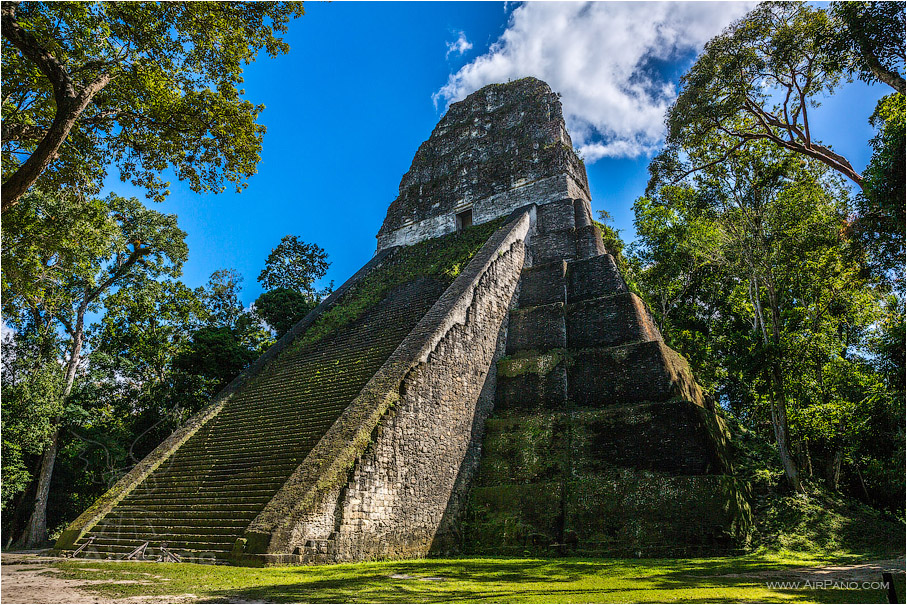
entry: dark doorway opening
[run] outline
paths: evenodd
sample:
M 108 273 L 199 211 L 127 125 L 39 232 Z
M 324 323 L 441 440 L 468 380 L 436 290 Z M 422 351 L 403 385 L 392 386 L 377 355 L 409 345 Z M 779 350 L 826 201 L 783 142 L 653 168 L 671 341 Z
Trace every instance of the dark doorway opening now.
M 460 232 L 467 228 L 472 226 L 473 222 L 472 215 L 472 211 L 473 210 L 469 209 L 456 214 L 456 224 L 457 232 Z

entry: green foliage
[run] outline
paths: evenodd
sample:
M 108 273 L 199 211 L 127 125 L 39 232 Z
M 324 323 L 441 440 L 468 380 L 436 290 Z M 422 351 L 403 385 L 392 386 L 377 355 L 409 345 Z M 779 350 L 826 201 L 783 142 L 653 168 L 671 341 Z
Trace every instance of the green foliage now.
M 288 288 L 277 288 L 263 293 L 254 302 L 255 312 L 263 318 L 276 332 L 278 339 L 319 304 L 313 297 Z
M 243 345 L 239 336 L 234 329 L 226 326 L 216 328 L 206 327 L 194 333 L 186 349 L 174 357 L 173 364 L 175 369 L 191 375 L 203 376 L 214 381 L 213 390 L 215 392 L 224 386 L 240 373 L 244 368 L 258 357 L 258 351 L 251 350 Z
M 881 81 L 904 93 L 904 80 L 900 73 L 904 68 L 905 30 L 905 9 L 903 3 L 879 1 L 838 1 L 831 4 L 830 11 L 834 19 L 837 47 L 844 51 L 849 70 L 862 80 L 870 83 Z
M 327 260 L 327 253 L 316 244 L 307 244 L 294 235 L 288 235 L 283 237 L 277 247 L 271 251 L 266 260 L 266 265 L 258 277 L 258 280 L 266 290 L 284 288 L 310 294 L 315 295 L 314 282 L 325 275 L 330 264 Z M 322 295 L 330 292 L 328 288 Z
M 178 276 L 187 255 L 183 232 L 177 227 L 176 217 L 149 210 L 134 198 L 123 198 L 112 194 L 101 200 L 88 200 L 85 214 L 74 212 L 66 197 L 33 192 L 6 214 L 2 226 L 5 245 L 2 254 L 4 321 L 15 330 L 16 345 L 28 342 L 34 346 L 28 355 L 17 356 L 13 361 L 17 372 L 50 364 L 61 370 L 59 387 L 62 410 L 49 419 L 52 435 L 79 423 L 90 413 L 69 398 L 86 371 L 82 364 L 91 314 L 100 310 L 104 296 L 118 288 L 128 288 L 130 284 L 167 275 Z M 23 540 L 28 545 L 38 545 L 45 539 L 44 510 L 49 498 L 44 494 L 38 494 L 32 522 Z M 3 422 L 18 422 L 32 413 L 34 406 L 10 407 L 11 413 Z M 51 457 L 41 472 L 52 473 L 57 449 L 51 448 L 42 455 Z M 50 476 L 41 476 L 40 486 L 52 485 Z M 5 531 L 15 531 L 15 524 L 7 523 Z
M 4 369 L 2 383 L 2 394 L 3 404 L 0 408 L 2 415 L 2 507 L 6 508 L 10 500 L 25 489 L 32 478 L 26 463 L 26 456 L 40 455 L 56 428 L 56 418 L 63 414 L 63 368 L 55 362 L 43 362 L 21 342 L 17 347 L 11 340 L 4 344 Z M 16 360 L 10 360 L 8 356 L 14 356 Z
M 773 439 L 771 403 L 782 399 L 788 408 L 792 449 L 802 471 L 836 489 L 839 484 L 851 494 L 868 498 L 858 476 L 878 460 L 899 468 L 898 456 L 903 459 L 902 435 L 894 422 L 903 416 L 903 404 L 872 363 L 875 336 L 883 325 L 883 305 L 878 292 L 869 286 L 846 235 L 849 209 L 839 183 L 822 168 L 763 144 L 743 149 L 679 185 L 662 187 L 656 195 L 636 201 L 636 227 L 640 238 L 633 251 L 637 284 L 656 316 L 666 340 L 689 359 L 701 384 L 763 439 Z M 869 498 L 876 505 L 890 507 L 903 492 L 903 482 L 887 482 L 887 496 Z M 873 450 L 873 441 L 888 453 Z M 767 371 L 777 367 L 777 376 Z
M 754 545 L 758 549 L 770 552 L 789 551 L 832 555 L 844 552 L 865 552 L 883 556 L 897 554 L 902 546 L 905 530 L 903 523 L 892 517 L 867 506 L 842 497 L 812 485 L 804 495 L 772 495 L 758 498 L 755 512 Z
M 243 66 L 255 60 L 262 49 L 272 58 L 289 50 L 281 36 L 290 20 L 303 14 L 302 3 L 259 2 L 143 3 L 94 2 L 68 3 L 27 3 L 3 5 L 3 105 L 2 178 L 6 187 L 28 157 L 42 155 L 39 142 L 60 147 L 35 184 L 46 190 L 74 188 L 88 194 L 98 194 L 109 164 L 117 165 L 122 179 L 144 188 L 157 201 L 166 197 L 168 184 L 159 176 L 168 166 L 195 191 L 222 191 L 228 180 L 240 189 L 255 171 L 265 127 L 256 122 L 263 107 L 243 99 Z M 72 124 L 68 134 L 50 128 L 55 122 Z
M 100 322 L 91 332 L 94 347 L 91 359 L 93 366 L 103 370 L 109 376 L 118 375 L 134 385 L 145 385 L 166 381 L 171 359 L 184 348 L 192 332 L 200 327 L 210 314 L 199 293 L 174 280 L 141 279 L 127 287 L 120 289 L 104 298 L 104 314 Z
M 244 278 L 239 272 L 233 269 L 220 269 L 213 272 L 208 281 L 203 295 L 209 312 L 208 323 L 212 325 L 234 327 L 244 311 L 239 294 L 242 289 L 241 284 Z
M 821 96 L 833 93 L 847 73 L 841 51 L 835 43 L 835 24 L 826 12 L 802 3 L 779 3 L 765 2 L 709 42 L 695 63 L 681 79 L 682 90 L 667 116 L 667 149 L 653 161 L 649 195 L 658 182 L 675 182 L 691 170 L 710 165 L 704 158 L 686 165 L 682 151 L 713 146 L 716 159 L 759 141 L 769 141 L 778 147 L 809 155 L 859 183 L 860 176 L 847 160 L 816 140 L 809 129 L 809 112 L 818 107 Z M 716 139 L 717 132 L 725 136 Z
M 859 214 L 854 226 L 857 234 L 869 256 L 869 261 L 876 274 L 884 276 L 889 271 L 894 273 L 894 281 L 903 287 L 903 270 L 905 246 L 905 227 L 907 223 L 905 189 L 907 178 L 905 171 L 905 137 L 905 96 L 900 93 L 895 93 L 880 100 L 869 122 L 880 130 L 870 142 L 874 154 L 864 172 L 863 190 L 856 196 L 856 206 Z

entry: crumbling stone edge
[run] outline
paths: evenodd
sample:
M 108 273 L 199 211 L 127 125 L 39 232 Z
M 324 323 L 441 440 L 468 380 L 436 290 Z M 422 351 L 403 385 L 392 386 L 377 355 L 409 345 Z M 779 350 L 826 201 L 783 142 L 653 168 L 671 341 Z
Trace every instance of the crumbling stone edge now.
M 289 553 L 294 528 L 307 511 L 315 510 L 343 484 L 348 481 L 349 473 L 369 445 L 373 432 L 385 415 L 400 400 L 400 389 L 410 371 L 426 362 L 447 333 L 457 325 L 465 324 L 476 291 L 482 278 L 497 260 L 525 241 L 529 233 L 534 213 L 534 204 L 514 212 L 506 223 L 491 237 L 463 271 L 372 378 L 253 522 L 238 541 L 232 556 L 233 561 L 241 564 L 260 565 L 295 558 Z
M 382 250 L 296 324 L 262 355 L 213 397 L 208 405 L 192 417 L 139 463 L 65 529 L 57 541 L 54 550 L 58 552 L 73 549 L 77 540 L 87 533 L 123 499 L 157 468 L 170 457 L 204 425 L 218 414 L 235 393 L 245 384 L 260 373 L 266 366 L 282 352 L 316 320 L 362 279 L 382 264 L 384 260 L 394 253 L 399 247 Z

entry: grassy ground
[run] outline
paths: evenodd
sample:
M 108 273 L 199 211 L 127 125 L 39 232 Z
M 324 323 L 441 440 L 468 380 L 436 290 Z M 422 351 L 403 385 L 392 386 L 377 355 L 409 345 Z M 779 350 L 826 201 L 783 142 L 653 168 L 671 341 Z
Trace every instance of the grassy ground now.
M 199 601 L 342 602 L 508 602 L 512 603 L 667 602 L 770 602 L 887 603 L 886 592 L 878 589 L 792 589 L 768 588 L 767 581 L 799 581 L 816 576 L 802 571 L 803 566 L 857 563 L 854 557 L 817 558 L 794 555 L 763 554 L 735 557 L 673 560 L 553 559 L 464 559 L 367 563 L 312 567 L 247 568 L 185 564 L 68 561 L 53 565 L 64 577 L 78 580 L 139 581 L 139 583 L 93 584 L 85 588 L 108 598 L 141 596 L 194 595 Z M 905 595 L 904 575 L 898 575 L 896 584 L 900 600 Z M 882 579 L 871 573 L 872 580 Z

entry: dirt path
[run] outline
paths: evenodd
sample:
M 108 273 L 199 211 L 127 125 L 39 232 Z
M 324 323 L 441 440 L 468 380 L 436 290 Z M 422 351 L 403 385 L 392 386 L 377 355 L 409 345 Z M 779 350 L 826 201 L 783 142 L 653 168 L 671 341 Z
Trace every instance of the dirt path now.
M 35 603 L 39 604 L 54 603 L 185 603 L 197 601 L 196 595 L 171 595 L 159 597 L 133 598 L 113 600 L 88 592 L 85 588 L 93 584 L 107 584 L 109 580 L 73 580 L 60 577 L 50 565 L 61 560 L 57 558 L 23 553 L 3 553 L 0 569 L 0 603 L 9 604 Z M 116 583 L 142 583 L 142 580 L 121 580 Z
M 709 576 L 690 576 L 694 577 L 716 577 L 759 578 L 774 581 L 809 581 L 813 583 L 825 581 L 850 582 L 873 582 L 880 581 L 883 573 L 887 572 L 904 574 L 907 563 L 903 557 L 893 559 L 879 560 L 856 564 L 813 567 L 785 568 L 730 574 L 725 574 Z

